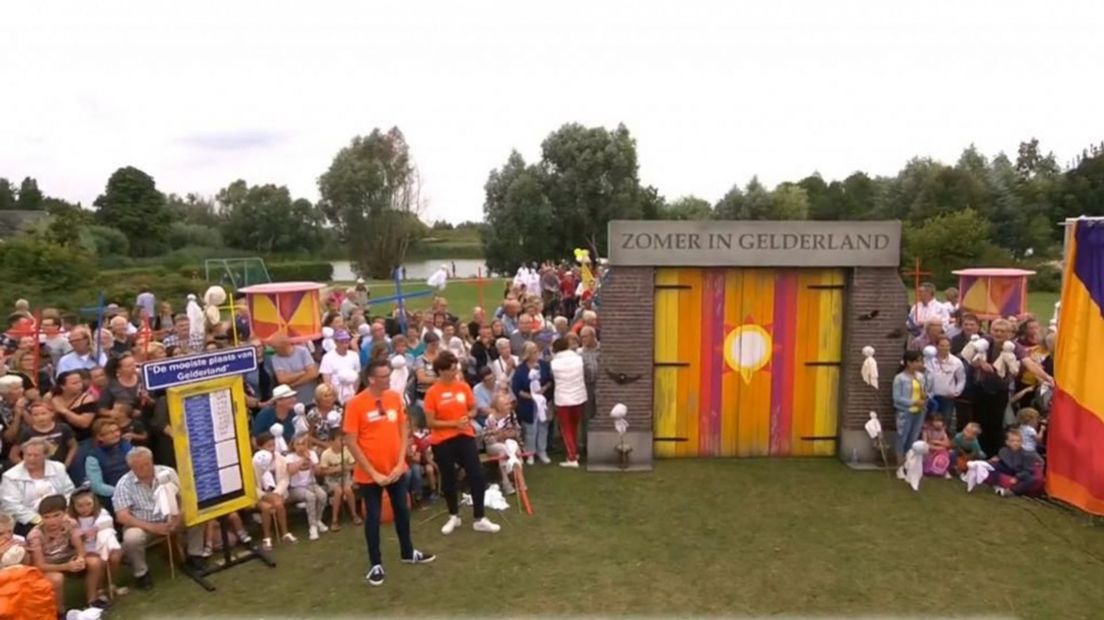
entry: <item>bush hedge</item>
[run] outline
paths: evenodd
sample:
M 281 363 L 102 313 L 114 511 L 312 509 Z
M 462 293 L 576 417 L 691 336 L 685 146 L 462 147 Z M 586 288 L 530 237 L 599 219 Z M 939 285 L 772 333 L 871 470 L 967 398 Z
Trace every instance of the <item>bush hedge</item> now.
M 320 261 L 298 261 L 294 262 L 271 263 L 267 265 L 268 272 L 274 282 L 285 281 L 310 281 L 322 283 L 331 281 L 333 277 L 333 266 L 330 262 Z

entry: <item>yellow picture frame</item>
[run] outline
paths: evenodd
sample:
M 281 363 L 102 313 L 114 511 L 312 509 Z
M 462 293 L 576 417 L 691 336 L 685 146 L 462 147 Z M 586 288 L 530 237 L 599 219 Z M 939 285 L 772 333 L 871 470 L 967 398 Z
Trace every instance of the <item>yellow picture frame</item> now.
M 252 455 L 243 382 L 239 375 L 204 381 L 167 390 L 168 406 L 178 473 L 181 485 L 181 504 L 185 525 L 191 526 L 254 506 L 258 500 L 252 465 Z M 240 491 L 235 490 L 218 497 L 200 500 L 192 449 L 197 440 L 201 441 L 203 459 L 216 459 L 214 466 L 210 460 L 204 462 L 205 493 L 210 495 L 211 468 L 216 467 L 220 482 L 223 469 L 233 485 L 233 464 L 217 465 L 217 459 L 230 459 L 227 449 L 232 447 L 240 475 Z M 189 429 L 186 406 L 191 403 L 195 428 Z M 232 424 L 227 424 L 224 417 L 228 407 L 232 418 Z M 223 415 L 220 429 L 214 429 L 219 414 Z M 199 397 L 208 396 L 208 403 Z M 232 428 L 233 438 L 227 437 Z M 207 419 L 212 420 L 208 429 Z

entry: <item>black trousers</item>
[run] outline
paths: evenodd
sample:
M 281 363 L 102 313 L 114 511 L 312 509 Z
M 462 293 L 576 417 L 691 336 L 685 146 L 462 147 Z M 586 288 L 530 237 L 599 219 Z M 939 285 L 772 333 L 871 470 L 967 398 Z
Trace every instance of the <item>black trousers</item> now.
M 459 514 L 459 504 L 457 494 L 457 484 L 456 467 L 459 466 L 464 469 L 469 484 L 472 497 L 474 518 L 478 520 L 484 518 L 484 502 L 485 482 L 478 454 L 478 449 L 474 438 L 464 435 L 459 435 L 433 446 L 433 455 L 440 472 L 442 492 L 445 498 L 450 516 Z
M 982 433 L 978 440 L 982 449 L 989 458 L 995 457 L 1004 443 L 1004 413 L 1008 404 L 1009 396 L 1007 392 L 987 393 L 979 390 L 973 404 L 973 418 L 981 427 Z

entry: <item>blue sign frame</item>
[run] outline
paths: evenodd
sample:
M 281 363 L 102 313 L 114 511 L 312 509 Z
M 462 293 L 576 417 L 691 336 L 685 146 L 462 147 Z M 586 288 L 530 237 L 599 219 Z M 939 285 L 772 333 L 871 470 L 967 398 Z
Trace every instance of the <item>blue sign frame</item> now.
M 254 347 L 248 346 L 209 352 L 183 357 L 148 362 L 142 365 L 143 377 L 147 391 L 155 391 L 225 377 L 250 373 L 258 368 Z

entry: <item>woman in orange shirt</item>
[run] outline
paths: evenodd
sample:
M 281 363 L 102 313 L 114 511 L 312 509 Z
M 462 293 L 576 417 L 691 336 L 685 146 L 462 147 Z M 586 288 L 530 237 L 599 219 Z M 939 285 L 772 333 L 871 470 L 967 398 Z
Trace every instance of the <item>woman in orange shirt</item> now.
M 459 373 L 458 361 L 452 353 L 446 350 L 439 353 L 433 363 L 433 369 L 438 379 L 426 392 L 424 404 L 427 425 L 431 432 L 430 437 L 434 458 L 440 470 L 442 491 L 446 501 L 450 517 L 441 530 L 444 535 L 451 534 L 461 523 L 456 486 L 456 465 L 463 468 L 470 486 L 475 521 L 472 526 L 475 531 L 493 533 L 499 531 L 500 526 L 487 519 L 484 514 L 484 499 L 485 483 L 471 420 L 476 414 L 476 402 L 472 390 L 465 382 L 456 380 Z

